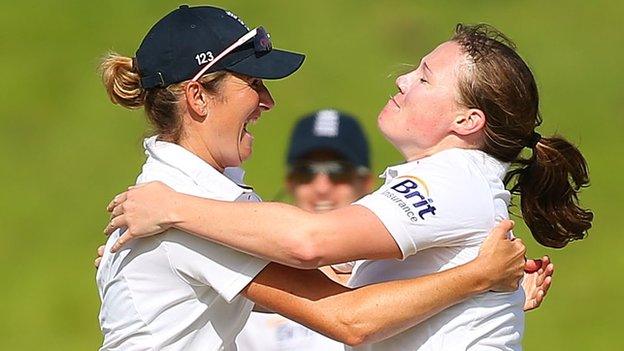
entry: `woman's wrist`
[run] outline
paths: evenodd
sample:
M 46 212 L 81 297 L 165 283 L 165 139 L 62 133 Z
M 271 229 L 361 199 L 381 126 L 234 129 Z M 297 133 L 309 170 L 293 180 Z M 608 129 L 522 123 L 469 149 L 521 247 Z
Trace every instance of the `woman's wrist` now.
M 185 205 L 187 201 L 185 201 L 185 197 L 188 197 L 184 194 L 173 191 L 170 198 L 166 203 L 165 216 L 163 226 L 169 228 L 174 227 L 179 228 L 184 222 L 186 220 L 185 215 L 191 211 L 185 210 Z
M 471 292 L 476 294 L 491 290 L 494 284 L 494 283 L 490 276 L 487 272 L 487 262 L 482 262 L 479 256 L 476 259 L 467 263 L 463 266 L 464 270 L 464 273 L 468 279 L 469 285 Z

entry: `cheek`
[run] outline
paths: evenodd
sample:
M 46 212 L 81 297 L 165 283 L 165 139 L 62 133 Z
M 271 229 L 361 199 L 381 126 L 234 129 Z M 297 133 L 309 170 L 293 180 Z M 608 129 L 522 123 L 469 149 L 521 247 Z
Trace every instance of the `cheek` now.
M 343 207 L 348 205 L 358 199 L 358 194 L 355 186 L 348 184 L 339 184 L 336 185 L 332 194 L 334 198 L 333 200 L 339 205 L 336 207 Z
M 293 198 L 297 206 L 306 210 L 310 210 L 313 208 L 311 203 L 314 198 L 312 189 L 311 185 L 303 184 L 294 186 L 292 193 Z

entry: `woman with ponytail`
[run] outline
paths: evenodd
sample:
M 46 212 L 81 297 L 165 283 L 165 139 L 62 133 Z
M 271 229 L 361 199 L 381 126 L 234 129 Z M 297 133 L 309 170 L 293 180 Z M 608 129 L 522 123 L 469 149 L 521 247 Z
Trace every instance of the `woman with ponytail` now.
M 481 150 L 503 162 L 512 163 L 513 168 L 506 174 L 504 181 L 512 193 L 520 196 L 522 216 L 534 237 L 542 245 L 555 248 L 562 248 L 572 241 L 583 239 L 591 225 L 593 215 L 590 211 L 579 207 L 577 193 L 589 184 L 587 163 L 578 149 L 561 136 L 543 137 L 535 130 L 542 122 L 539 110 L 539 101 L 537 87 L 531 71 L 515 51 L 515 45 L 501 33 L 486 25 L 468 27 L 459 25 L 452 40 L 458 43 L 470 59 L 470 74 L 459 75 L 459 99 L 461 104 L 481 110 L 485 116 Z M 529 149 L 531 157 L 523 158 L 521 153 L 524 148 Z
M 279 313 L 339 341 L 352 345 L 381 340 L 396 334 L 455 304 L 485 291 L 512 291 L 516 289 L 524 267 L 524 247 L 520 241 L 511 241 L 505 236 L 512 224 L 507 220 L 497 227 L 476 256 L 467 262 L 447 271 L 406 280 L 385 282 L 356 288 L 343 287 L 317 270 L 301 270 L 267 261 L 170 227 L 162 235 L 136 240 L 114 254 L 109 251 L 124 231 L 114 231 L 108 241 L 96 277 L 102 303 L 99 319 L 104 338 L 101 350 L 236 350 L 234 341 L 255 304 Z M 111 54 L 104 58 L 101 67 L 103 81 L 112 102 L 130 109 L 143 108 L 156 133 L 144 142 L 147 159 L 136 183 L 159 181 L 184 194 L 239 204 L 260 201 L 252 188 L 243 184 L 240 164 L 251 155 L 253 137 L 246 127 L 274 106 L 274 100 L 261 80 L 283 78 L 295 72 L 303 62 L 303 55 L 272 48 L 270 38 L 261 26 L 251 30 L 232 12 L 208 6 L 196 7 L 181 6 L 156 23 L 143 40 L 134 58 Z M 535 276 L 533 301 L 539 302 L 549 283 L 546 272 Z M 378 242 L 393 249 L 382 255 L 371 255 L 366 258 L 399 257 L 398 249 L 388 234 Z M 251 223 L 252 219 L 231 214 L 230 222 Z M 158 201 L 149 206 L 160 207 Z

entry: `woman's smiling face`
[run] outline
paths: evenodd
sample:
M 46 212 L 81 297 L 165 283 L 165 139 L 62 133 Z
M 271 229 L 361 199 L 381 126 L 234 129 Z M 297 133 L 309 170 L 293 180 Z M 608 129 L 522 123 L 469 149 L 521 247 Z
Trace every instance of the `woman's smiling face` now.
M 269 110 L 274 106 L 274 101 L 270 93 L 263 83 L 261 79 L 235 74 L 229 74 L 220 85 L 219 92 L 212 100 L 205 123 L 201 129 L 201 138 L 212 157 L 221 168 L 238 166 L 252 154 L 253 135 L 247 129 L 248 124 L 256 122 L 260 117 L 262 112 Z
M 466 56 L 457 43 L 451 41 L 443 43 L 423 58 L 418 68 L 397 78 L 396 82 L 399 92 L 390 98 L 378 117 L 378 124 L 381 131 L 384 135 L 408 160 L 415 154 L 421 154 L 436 147 L 441 141 L 451 133 L 451 126 L 455 117 L 462 111 L 462 107 L 458 104 L 458 72 L 467 62 Z

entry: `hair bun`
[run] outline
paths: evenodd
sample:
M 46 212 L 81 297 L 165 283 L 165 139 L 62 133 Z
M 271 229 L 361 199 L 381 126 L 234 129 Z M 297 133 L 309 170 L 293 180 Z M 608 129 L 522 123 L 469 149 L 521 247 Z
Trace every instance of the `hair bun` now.
M 140 85 L 140 76 L 137 69 L 133 63 L 133 58 L 122 56 L 113 52 L 109 52 L 102 60 L 99 68 L 101 73 L 102 80 L 110 100 L 114 103 L 130 109 L 136 109 L 142 107 L 145 103 L 146 92 Z

